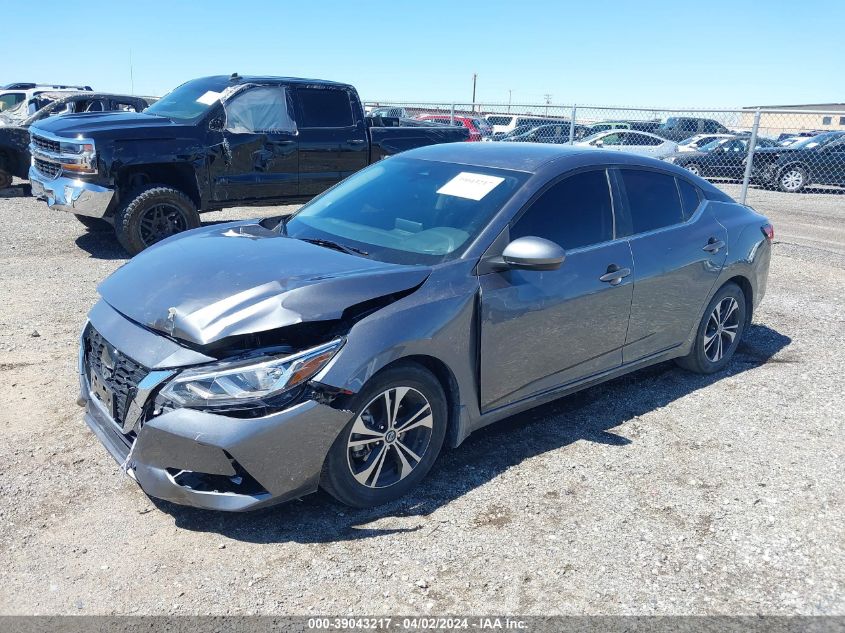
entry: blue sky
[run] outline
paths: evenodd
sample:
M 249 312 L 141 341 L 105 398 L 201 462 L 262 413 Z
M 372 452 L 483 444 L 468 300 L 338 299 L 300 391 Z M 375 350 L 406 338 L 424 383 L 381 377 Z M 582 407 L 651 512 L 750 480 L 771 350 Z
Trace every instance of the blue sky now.
M 473 72 L 478 74 L 477 100 L 481 102 L 507 102 L 510 89 L 513 103 L 539 103 L 550 93 L 552 102 L 604 105 L 716 107 L 845 101 L 841 64 L 845 56 L 845 9 L 840 0 L 765 1 L 717 0 L 564 1 L 484 0 L 389 2 L 381 0 L 287 2 L 146 0 L 139 2 L 88 0 L 84 2 L 45 1 L 15 4 L 15 28 L 4 29 L 4 52 L 0 69 L 0 85 L 14 81 L 87 83 L 101 90 L 130 92 L 130 50 L 132 52 L 135 94 L 161 95 L 187 79 L 210 74 L 262 74 L 316 77 L 354 83 L 364 99 L 470 101 Z

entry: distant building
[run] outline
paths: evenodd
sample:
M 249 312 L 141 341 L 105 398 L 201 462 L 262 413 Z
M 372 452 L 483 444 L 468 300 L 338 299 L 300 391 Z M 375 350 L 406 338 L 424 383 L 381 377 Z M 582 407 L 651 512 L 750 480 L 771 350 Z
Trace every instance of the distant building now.
M 760 134 L 764 136 L 776 136 L 782 133 L 795 132 L 807 130 L 845 130 L 845 103 L 824 103 L 818 104 L 784 105 L 765 105 L 744 107 L 741 115 L 740 127 L 749 129 L 753 126 L 754 112 L 758 108 L 762 110 L 777 110 L 780 112 L 761 112 Z

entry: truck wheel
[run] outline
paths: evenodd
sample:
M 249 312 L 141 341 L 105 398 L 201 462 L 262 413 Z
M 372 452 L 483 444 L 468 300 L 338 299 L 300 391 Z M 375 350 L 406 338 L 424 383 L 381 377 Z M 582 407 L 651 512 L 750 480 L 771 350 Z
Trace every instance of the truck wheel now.
M 99 218 L 75 214 L 74 216 L 87 230 L 95 232 L 100 232 L 112 229 L 112 226 L 107 220 Z
M 0 170 L 0 189 L 4 189 L 12 185 L 12 176 L 7 172 L 1 169 Z
M 168 186 L 152 184 L 137 190 L 128 196 L 125 202 L 120 205 L 115 216 L 115 232 L 118 240 L 123 248 L 133 255 L 172 235 L 200 226 L 200 220 L 195 204 L 183 193 Z

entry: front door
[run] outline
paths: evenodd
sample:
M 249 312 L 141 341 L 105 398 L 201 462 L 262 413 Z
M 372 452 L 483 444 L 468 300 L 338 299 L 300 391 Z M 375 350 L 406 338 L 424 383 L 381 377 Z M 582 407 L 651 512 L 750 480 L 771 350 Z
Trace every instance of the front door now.
M 221 141 L 209 167 L 214 200 L 220 201 L 243 202 L 298 196 L 299 157 L 296 124 L 292 117 L 287 88 L 279 86 L 260 86 L 243 91 L 224 104 L 225 122 Z
M 347 89 L 327 87 L 299 87 L 294 90 L 299 131 L 300 159 L 300 177 L 299 190 L 301 196 L 315 196 L 369 164 L 369 145 L 366 124 L 352 104 L 357 103 Z
M 614 215 L 606 170 L 600 169 L 574 174 L 554 184 L 538 197 L 510 228 L 510 240 L 527 236 L 539 236 L 553 241 L 567 249 L 566 259 L 557 271 L 532 271 L 510 270 L 485 274 L 480 277 L 481 301 L 481 408 L 488 411 L 620 365 L 632 298 L 633 264 L 628 243 L 624 240 L 615 240 Z
M 629 363 L 680 345 L 701 318 L 705 302 L 723 266 L 727 252 L 727 231 L 708 210 L 688 201 L 690 197 L 699 202 L 695 188 L 684 180 L 656 171 L 626 168 L 619 170 L 619 179 L 626 203 L 626 222 L 632 234 L 629 240 L 634 262 L 635 278 L 630 320 L 624 352 L 624 362 Z M 692 196 L 685 195 L 692 188 Z M 685 193 L 683 204 L 680 193 Z

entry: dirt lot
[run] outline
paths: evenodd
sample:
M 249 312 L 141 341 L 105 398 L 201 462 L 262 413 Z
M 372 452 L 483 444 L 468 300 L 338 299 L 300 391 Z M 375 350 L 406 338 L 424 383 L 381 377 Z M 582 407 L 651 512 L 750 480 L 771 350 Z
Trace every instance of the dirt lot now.
M 416 496 L 373 511 L 348 510 L 321 494 L 277 508 L 244 515 L 214 514 L 151 501 L 118 467 L 84 424 L 77 404 L 76 340 L 101 280 L 126 260 L 109 233 L 87 233 L 75 220 L 29 198 L 0 199 L 0 614 L 210 613 L 361 613 L 845 614 L 845 540 L 842 377 L 845 373 L 845 196 L 753 191 L 748 202 L 771 217 L 778 232 L 768 294 L 728 372 L 711 378 L 692 375 L 665 363 L 494 425 L 443 456 Z M 244 217 L 272 211 L 250 209 L 205 215 L 206 221 Z

